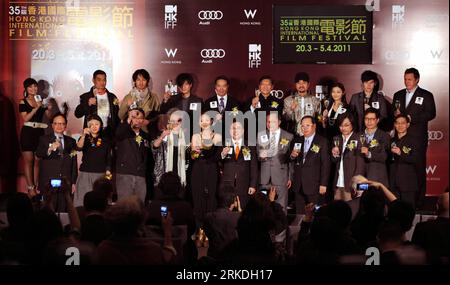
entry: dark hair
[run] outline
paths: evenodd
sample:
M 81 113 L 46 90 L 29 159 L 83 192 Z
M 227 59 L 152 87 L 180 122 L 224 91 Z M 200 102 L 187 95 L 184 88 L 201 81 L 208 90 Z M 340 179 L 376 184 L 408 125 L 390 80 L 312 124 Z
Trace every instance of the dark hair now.
M 333 83 L 330 87 L 331 92 L 333 88 L 337 87 L 341 89 L 344 94 L 345 92 L 345 88 L 343 84 L 339 82 L 334 82 L 336 83 Z
M 221 75 L 215 78 L 215 86 L 219 80 L 223 80 L 226 81 L 227 85 L 229 85 L 229 81 L 228 77 L 226 77 L 225 75 Z
M 364 117 L 368 114 L 372 113 L 375 114 L 376 118 L 379 119 L 380 117 L 380 115 L 378 109 L 372 108 L 374 107 L 369 107 L 369 108 L 365 110 L 364 115 Z
M 357 216 L 362 215 L 366 215 L 370 217 L 377 217 L 384 218 L 384 211 L 386 204 L 386 200 L 384 194 L 380 191 L 372 186 L 368 186 L 370 188 L 362 193 L 359 203 L 359 208 Z
M 92 120 L 96 120 L 100 122 L 100 131 L 102 130 L 103 126 L 103 122 L 101 118 L 96 114 L 92 114 L 87 116 L 87 120 L 86 121 L 88 122 Z
M 96 70 L 93 74 L 93 78 L 95 79 L 97 75 L 104 75 L 105 77 L 105 79 L 107 75 L 106 75 L 105 71 L 101 70 Z
M 273 86 L 273 80 L 271 76 L 267 75 L 264 75 L 260 77 L 259 80 L 259 84 L 261 84 L 263 80 L 269 80 Z
M 410 123 L 410 119 L 409 118 L 406 114 L 401 113 L 397 115 L 396 115 L 394 119 L 394 123 L 397 119 L 402 118 L 403 118 L 408 122 L 406 123 Z
M 341 115 L 338 119 L 338 126 L 340 126 L 346 118 L 347 119 L 349 120 L 351 124 L 353 129 L 355 128 L 355 121 L 354 116 L 349 112 L 344 113 L 342 116 Z
M 406 69 L 404 74 L 406 75 L 407 74 L 413 74 L 415 79 L 420 79 L 420 75 L 419 71 L 415 68 L 409 68 L 407 69 Z
M 182 187 L 180 178 L 175 172 L 171 171 L 170 171 L 168 172 L 167 172 L 162 175 L 158 186 L 163 195 L 172 197 L 180 194 Z
M 233 203 L 236 196 L 233 192 L 234 188 L 231 186 L 227 186 L 231 188 L 232 189 L 228 189 L 225 187 L 224 187 L 221 189 L 225 191 L 219 191 L 218 196 L 218 207 L 221 208 L 227 208 Z
M 52 118 L 51 122 L 53 123 L 55 119 L 55 118 L 60 117 L 64 118 L 66 125 L 67 123 L 67 118 L 65 114 L 59 112 L 55 114 Z
M 99 191 L 91 191 L 87 193 L 86 193 L 84 197 L 83 202 L 84 209 L 88 212 L 94 211 L 103 212 L 106 210 L 108 203 L 107 196 L 105 192 Z
M 8 200 L 6 210 L 8 223 L 11 229 L 12 228 L 25 226 L 33 214 L 33 207 L 31 201 L 25 193 L 17 192 L 11 195 Z
M 303 81 L 310 82 L 310 80 L 309 75 L 305 72 L 298 72 L 295 76 L 294 83 L 296 83 L 301 80 Z
M 150 80 L 150 75 L 147 70 L 143 69 L 139 69 L 135 70 L 132 76 L 132 79 L 134 83 L 137 79 L 140 74 L 145 80 L 146 78 L 147 84 L 148 84 Z
M 410 203 L 397 199 L 392 202 L 388 205 L 388 209 L 387 220 L 390 222 L 397 222 L 400 226 L 403 232 L 407 232 L 412 226 L 415 215 L 415 211 L 413 207 Z
M 132 108 L 134 109 L 130 109 L 129 112 L 132 111 L 136 110 L 137 111 L 141 113 L 144 117 L 145 119 L 145 111 L 141 108 Z
M 347 228 L 349 225 L 351 221 L 352 217 L 352 211 L 350 207 L 346 202 L 338 200 L 334 201 L 333 201 L 324 207 L 324 214 L 331 219 L 336 222 L 339 227 L 343 230 Z
M 316 119 L 312 116 L 308 115 L 304 115 L 306 116 L 303 116 L 300 122 L 300 123 L 303 122 L 304 119 L 310 119 L 313 124 L 316 124 Z
M 400 224 L 398 222 L 392 221 L 387 221 L 382 224 L 378 233 L 378 238 L 380 242 L 395 241 L 400 241 L 402 237 L 404 232 L 403 231 Z
M 363 83 L 372 80 L 374 80 L 377 85 L 378 83 L 378 76 L 376 72 L 369 70 L 365 70 L 361 75 L 361 82 Z
M 114 187 L 113 182 L 110 180 L 104 177 L 99 177 L 93 184 L 93 191 L 102 193 L 107 197 L 108 197 L 113 193 Z
M 28 95 L 27 90 L 26 90 L 29 86 L 34 85 L 38 86 L 38 84 L 36 80 L 32 78 L 28 78 L 26 79 L 25 79 L 23 83 L 24 89 L 24 97 L 27 97 Z
M 180 73 L 176 78 L 176 83 L 178 87 L 180 87 L 186 82 L 190 85 L 192 85 L 194 80 L 192 75 L 188 73 Z

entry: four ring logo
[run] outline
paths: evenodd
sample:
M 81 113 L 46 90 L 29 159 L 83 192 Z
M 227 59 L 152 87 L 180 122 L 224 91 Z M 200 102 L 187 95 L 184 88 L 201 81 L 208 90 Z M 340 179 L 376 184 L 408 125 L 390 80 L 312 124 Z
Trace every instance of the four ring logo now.
M 215 11 L 205 11 L 203 10 L 198 12 L 198 18 L 201 20 L 219 20 L 223 18 L 223 12 L 219 10 Z
M 223 58 L 225 55 L 225 50 L 223 49 L 202 49 L 200 53 L 202 58 L 208 59 L 215 58 Z
M 273 90 L 269 93 L 273 96 L 279 99 L 282 99 L 284 95 L 284 92 L 281 90 Z
M 428 131 L 428 140 L 433 141 L 438 141 L 443 139 L 444 135 L 442 131 Z

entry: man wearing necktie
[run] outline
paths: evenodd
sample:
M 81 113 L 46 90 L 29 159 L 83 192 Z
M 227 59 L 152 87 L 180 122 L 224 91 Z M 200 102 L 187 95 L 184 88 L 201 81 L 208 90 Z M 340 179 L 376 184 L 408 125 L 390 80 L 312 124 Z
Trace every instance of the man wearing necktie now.
M 301 163 L 294 163 L 293 186 L 293 190 L 295 194 L 296 214 L 304 214 L 305 205 L 310 203 L 319 204 L 324 201 L 328 183 L 330 171 L 330 160 L 328 150 L 328 143 L 326 139 L 316 133 L 316 122 L 314 118 L 310 116 L 305 116 L 301 121 L 301 128 L 303 135 L 295 137 L 291 146 L 290 157 L 292 161 L 297 162 L 301 161 Z
M 416 204 L 420 208 L 423 202 L 426 192 L 426 155 L 428 144 L 428 122 L 432 120 L 436 117 L 436 108 L 433 95 L 432 93 L 418 86 L 420 75 L 418 70 L 414 68 L 407 68 L 404 74 L 404 83 L 406 88 L 395 93 L 393 97 L 393 103 L 397 102 L 401 106 L 397 109 L 394 109 L 394 117 L 401 113 L 407 115 L 410 119 L 410 126 L 408 130 L 408 134 L 416 139 L 419 147 L 418 151 L 419 155 L 415 167 L 418 174 L 419 192 L 416 198 Z
M 36 154 L 40 159 L 39 184 L 38 188 L 40 192 L 47 190 L 51 179 L 61 179 L 63 176 L 72 186 L 72 194 L 76 190 L 75 185 L 78 173 L 76 141 L 72 138 L 64 135 L 64 131 L 66 130 L 67 120 L 63 114 L 59 113 L 53 117 L 52 124 L 53 134 L 45 135 L 41 136 Z M 65 211 L 65 201 L 63 195 L 59 195 L 62 196 L 54 200 L 55 204 L 57 199 L 59 205 L 57 211 Z
M 230 127 L 230 133 L 232 140 L 232 148 L 228 147 L 223 147 L 221 154 L 222 174 L 220 178 L 221 186 L 218 191 L 222 191 L 226 185 L 233 187 L 235 195 L 239 197 L 241 207 L 244 208 L 249 198 L 249 195 L 253 195 L 256 191 L 258 180 L 258 169 L 256 149 L 254 146 L 248 146 L 248 143 L 244 139 L 244 128 L 241 122 L 235 121 Z

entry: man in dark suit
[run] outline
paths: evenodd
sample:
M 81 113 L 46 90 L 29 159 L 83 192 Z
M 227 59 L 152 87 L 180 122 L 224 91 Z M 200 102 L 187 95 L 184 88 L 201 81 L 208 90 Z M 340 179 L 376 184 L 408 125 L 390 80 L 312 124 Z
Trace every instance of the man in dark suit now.
M 147 153 L 150 146 L 148 139 L 148 135 L 142 129 L 145 114 L 142 109 L 134 109 L 129 111 L 128 119 L 117 127 L 115 139 L 116 139 L 116 152 L 117 156 L 116 161 L 116 169 L 117 173 L 116 182 L 118 199 L 124 198 L 131 195 L 137 195 L 144 203 L 146 194 L 146 179 Z
M 281 115 L 275 112 L 267 115 L 266 126 L 267 124 L 267 131 L 259 133 L 257 138 L 258 144 L 257 149 L 260 162 L 260 187 L 267 189 L 275 186 L 278 197 L 276 202 L 280 204 L 285 212 L 287 211 L 288 191 L 291 187 L 292 181 L 292 164 L 290 160 L 290 149 L 293 138 L 292 134 L 280 128 L 281 120 Z
M 118 115 L 119 109 L 119 101 L 117 97 L 106 89 L 106 73 L 102 70 L 97 70 L 93 73 L 93 77 L 92 81 L 94 85 L 90 90 L 91 91 L 85 93 L 80 96 L 80 104 L 76 107 L 74 115 L 78 118 L 84 117 L 83 129 L 87 127 L 87 116 L 94 114 L 100 116 L 104 124 L 104 134 L 112 139 L 115 133 L 116 129 L 120 122 Z
M 350 102 L 350 107 L 354 115 L 357 120 L 357 123 L 355 127 L 355 131 L 361 132 L 365 129 L 364 118 L 365 111 L 369 108 L 373 108 L 378 110 L 380 119 L 380 128 L 385 131 L 390 131 L 391 127 L 388 116 L 391 116 L 390 111 L 390 104 L 384 97 L 381 93 L 378 93 L 379 87 L 379 81 L 377 73 L 370 70 L 365 70 L 361 75 L 361 80 L 363 88 L 362 92 L 352 95 Z
M 225 124 L 226 118 L 225 116 L 229 116 L 233 114 L 232 112 L 236 112 L 240 110 L 240 105 L 238 101 L 228 94 L 229 84 L 229 80 L 226 76 L 220 75 L 215 80 L 215 95 L 207 99 L 204 103 L 202 108 L 202 112 L 214 111 L 219 113 L 214 114 L 210 114 L 211 118 L 215 118 L 214 126 L 217 122 L 222 125 L 220 130 L 222 137 L 223 143 L 225 138 L 225 132 L 226 128 Z
M 40 136 L 39 143 L 36 154 L 40 159 L 39 186 L 40 191 L 46 189 L 49 184 L 51 179 L 61 179 L 63 176 L 72 186 L 72 193 L 74 193 L 77 176 L 77 160 L 76 141 L 71 137 L 64 135 L 64 131 L 66 130 L 67 120 L 63 114 L 57 113 L 52 120 L 52 124 L 53 134 Z M 64 194 L 53 200 L 61 206 L 55 207 L 55 211 L 63 211 L 65 208 Z
M 291 158 L 294 163 L 293 188 L 296 198 L 296 212 L 300 214 L 304 214 L 305 205 L 312 203 L 317 204 L 326 193 L 330 170 L 330 163 L 327 140 L 316 133 L 316 124 L 315 119 L 311 116 L 304 116 L 301 121 L 301 127 L 303 136 L 299 137 L 295 137 L 291 146 Z
M 239 197 L 242 206 L 244 209 L 250 196 L 256 192 L 258 175 L 258 169 L 256 147 L 252 146 L 248 146 L 244 139 L 244 128 L 241 122 L 235 121 L 230 128 L 231 142 L 230 146 L 223 147 L 220 158 L 223 166 L 222 176 L 221 174 L 221 185 L 230 185 L 234 187 L 235 194 Z
M 448 264 L 449 258 L 449 195 L 448 191 L 439 196 L 437 204 L 438 212 L 438 216 L 436 219 L 430 220 L 416 224 L 412 238 L 412 242 L 418 245 L 427 251 L 429 255 L 431 264 Z
M 178 88 L 180 92 L 177 94 L 172 96 L 168 91 L 164 95 L 163 101 L 160 107 L 160 112 L 165 115 L 169 110 L 175 108 L 179 110 L 183 111 L 189 114 L 190 122 L 190 133 L 189 137 L 192 137 L 193 131 L 193 126 L 197 127 L 200 116 L 203 103 L 203 100 L 199 97 L 191 93 L 193 85 L 193 78 L 191 74 L 187 73 L 182 73 L 177 76 L 176 81 Z M 183 129 L 187 129 L 186 125 Z
M 404 83 L 407 88 L 397 91 L 393 97 L 394 107 L 394 116 L 395 116 L 401 113 L 406 114 L 410 119 L 410 126 L 408 130 L 408 134 L 416 138 L 418 142 L 420 155 L 415 166 L 417 171 L 419 183 L 419 191 L 416 199 L 419 208 L 423 203 L 426 192 L 426 155 L 428 143 L 428 122 L 432 120 L 436 117 L 436 108 L 433 95 L 432 93 L 418 86 L 420 75 L 418 70 L 414 68 L 408 68 L 404 74 Z
M 380 120 L 378 109 L 370 108 L 365 111 L 365 115 L 364 119 L 365 123 L 365 130 L 359 136 L 363 139 L 361 149 L 361 153 L 365 161 L 365 168 L 366 178 L 370 180 L 380 182 L 384 185 L 389 185 L 386 163 L 390 146 L 390 138 L 388 134 L 377 127 Z

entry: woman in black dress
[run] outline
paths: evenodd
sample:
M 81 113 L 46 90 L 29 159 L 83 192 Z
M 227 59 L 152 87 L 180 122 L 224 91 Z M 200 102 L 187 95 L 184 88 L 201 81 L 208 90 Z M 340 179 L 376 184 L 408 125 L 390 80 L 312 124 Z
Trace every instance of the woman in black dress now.
M 77 144 L 77 149 L 82 150 L 83 154 L 76 185 L 76 191 L 74 197 L 74 206 L 77 207 L 82 206 L 85 194 L 93 189 L 93 183 L 99 178 L 104 177 L 111 178 L 111 143 L 107 136 L 102 135 L 103 123 L 101 119 L 98 115 L 90 115 L 87 119 L 87 128 L 85 128 Z
M 337 122 L 338 122 L 341 117 L 348 112 L 350 112 L 347 102 L 346 103 L 345 89 L 344 85 L 338 82 L 331 85 L 331 99 L 325 99 L 324 102 L 323 120 L 322 124 L 329 142 L 331 142 L 333 137 L 340 135 L 340 130 Z
M 20 142 L 22 154 L 24 161 L 24 172 L 29 196 L 32 197 L 37 194 L 38 170 L 38 159 L 35 154 L 39 141 L 39 137 L 44 134 L 44 130 L 48 125 L 43 123 L 44 117 L 50 118 L 50 111 L 43 106 L 41 97 L 37 94 L 38 88 L 38 84 L 36 80 L 32 78 L 28 78 L 23 82 L 24 90 L 24 97 L 19 104 L 19 111 L 24 121 L 24 124 L 21 130 L 20 137 Z
M 201 117 L 200 126 L 201 128 L 201 132 L 193 135 L 191 143 L 192 175 L 191 173 L 192 180 L 191 185 L 193 200 L 194 213 L 198 227 L 202 226 L 203 221 L 206 214 L 207 213 L 215 210 L 216 204 L 216 190 L 218 182 L 218 172 L 217 157 L 218 147 L 220 144 L 222 139 L 220 134 L 215 134 L 211 128 L 212 122 L 212 118 L 205 113 Z

